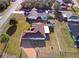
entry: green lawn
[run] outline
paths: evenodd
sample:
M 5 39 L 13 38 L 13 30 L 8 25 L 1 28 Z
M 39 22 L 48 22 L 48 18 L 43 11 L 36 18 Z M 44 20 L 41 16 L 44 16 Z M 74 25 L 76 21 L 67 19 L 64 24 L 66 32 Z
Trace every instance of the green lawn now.
M 68 7 L 69 12 L 70 11 L 75 15 L 79 15 L 79 8 L 75 7 L 71 8 L 72 7 Z
M 70 43 L 71 46 L 74 47 L 74 42 L 69 31 L 68 30 L 66 25 L 63 30 L 65 34 L 66 38 Z
M 20 41 L 22 41 L 20 40 L 20 36 L 21 36 L 22 32 L 26 31 L 30 27 L 30 24 L 25 21 L 26 18 L 23 15 L 12 15 L 16 17 L 17 21 L 18 21 L 17 28 L 16 30 L 12 36 L 10 36 L 10 39 L 8 44 L 8 46 L 6 50 L 7 53 L 11 55 L 15 55 L 16 57 L 19 57 L 20 54 Z M 1 48 L 3 47 L 2 45 L 0 46 Z M 2 47 L 1 46 L 2 46 Z
M 67 23 L 64 23 L 56 22 L 56 28 L 59 30 L 57 32 L 60 43 L 61 47 L 63 50 L 72 51 L 77 51 L 79 50 L 75 48 L 73 38 L 72 38 L 70 33 L 67 28 L 67 24 L 66 26 Z

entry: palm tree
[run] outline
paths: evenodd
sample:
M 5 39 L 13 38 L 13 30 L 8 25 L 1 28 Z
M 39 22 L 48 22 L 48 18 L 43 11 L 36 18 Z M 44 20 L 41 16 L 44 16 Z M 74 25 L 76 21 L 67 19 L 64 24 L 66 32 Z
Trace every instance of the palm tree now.
M 2 52 L 1 53 L 0 57 L 2 57 L 3 54 L 7 46 L 9 40 L 9 36 L 5 33 L 4 33 L 0 35 L 0 42 L 4 44 L 5 44 Z
M 0 42 L 3 43 L 7 43 L 9 39 L 9 36 L 5 33 L 4 33 L 0 35 Z

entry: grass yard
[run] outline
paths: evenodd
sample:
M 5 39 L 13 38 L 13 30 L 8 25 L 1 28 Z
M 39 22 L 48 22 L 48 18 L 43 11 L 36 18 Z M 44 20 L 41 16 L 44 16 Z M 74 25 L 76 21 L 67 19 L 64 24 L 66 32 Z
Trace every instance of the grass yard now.
M 52 32 L 50 35 L 50 40 L 46 41 L 45 42 L 45 47 L 41 48 L 40 47 L 39 57 L 42 58 L 47 58 L 45 57 L 50 58 L 55 58 L 60 56 L 57 43 L 55 35 L 56 34 Z
M 21 42 L 20 37 L 22 33 L 22 32 L 26 31 L 29 27 L 30 29 L 30 24 L 25 21 L 27 19 L 22 15 L 16 14 L 18 15 L 12 15 L 12 17 L 16 17 L 16 18 L 18 22 L 16 30 L 13 34 L 14 35 L 10 36 L 10 38 L 6 52 L 7 53 L 11 55 L 16 55 L 14 56 L 19 57 L 21 49 L 20 48 L 20 40 Z M 2 48 L 1 45 L 0 47 Z
M 63 23 L 56 21 L 55 28 L 56 26 L 57 34 L 59 39 L 60 45 L 63 50 L 70 51 L 79 51 L 77 48 L 75 48 L 73 39 L 72 38 L 67 28 L 66 23 Z
M 66 25 L 64 25 L 63 30 L 62 28 L 63 33 L 65 36 L 65 37 L 69 42 L 71 47 L 74 47 L 74 42 L 71 36 L 71 35 L 68 30 Z
M 78 15 L 79 17 L 79 8 L 73 6 L 73 8 L 69 7 L 68 6 L 68 10 L 72 12 L 74 15 Z
M 59 40 L 62 51 L 62 55 L 60 56 L 65 57 L 70 57 L 68 58 L 73 57 L 79 57 L 79 52 L 78 54 L 79 49 L 78 49 L 74 47 L 74 43 L 73 39 L 72 39 L 70 34 L 67 29 L 67 27 L 65 23 L 62 23 L 58 21 L 56 21 L 55 25 L 56 29 L 54 29 L 58 32 L 57 33 Z M 63 52 L 64 51 L 66 52 Z

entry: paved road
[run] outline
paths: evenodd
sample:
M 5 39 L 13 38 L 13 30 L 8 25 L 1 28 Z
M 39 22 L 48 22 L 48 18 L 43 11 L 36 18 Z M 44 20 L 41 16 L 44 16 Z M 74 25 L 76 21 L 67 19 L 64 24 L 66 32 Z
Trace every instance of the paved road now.
M 12 6 L 3 16 L 0 20 L 0 28 L 3 26 L 10 16 L 13 12 L 14 11 L 15 11 L 18 6 L 24 1 L 22 0 L 18 0 L 11 5 Z

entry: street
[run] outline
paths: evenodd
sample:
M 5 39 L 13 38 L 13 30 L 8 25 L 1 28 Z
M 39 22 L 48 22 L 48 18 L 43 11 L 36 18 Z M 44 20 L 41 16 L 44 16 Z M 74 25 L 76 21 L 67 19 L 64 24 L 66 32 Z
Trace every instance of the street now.
M 16 10 L 19 5 L 24 1 L 22 0 L 18 0 L 11 5 L 12 7 L 4 14 L 0 20 L 0 28 L 3 26 L 10 16 L 13 12 L 14 11 Z

